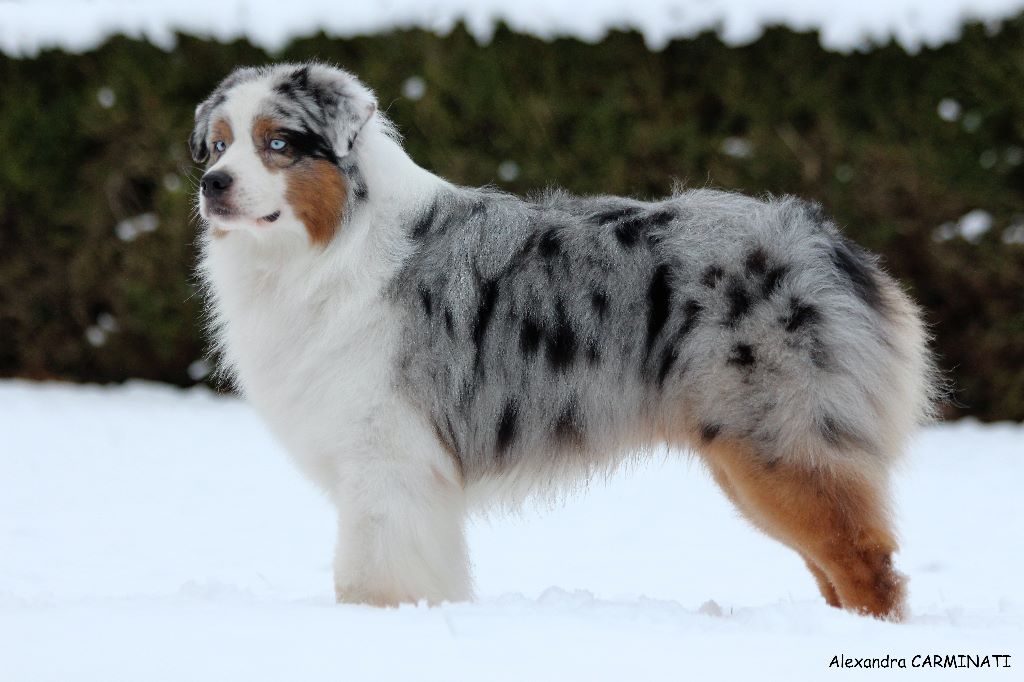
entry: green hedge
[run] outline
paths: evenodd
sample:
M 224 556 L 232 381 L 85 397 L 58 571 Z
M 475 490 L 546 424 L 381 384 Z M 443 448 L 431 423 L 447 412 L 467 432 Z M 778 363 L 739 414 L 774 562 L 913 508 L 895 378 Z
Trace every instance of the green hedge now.
M 1024 228 L 1024 25 L 1023 15 L 993 33 L 978 25 L 966 26 L 959 42 L 911 55 L 894 43 L 847 55 L 823 51 L 815 34 L 774 28 L 748 47 L 726 47 L 712 33 L 673 42 L 660 52 L 649 51 L 638 33 L 613 33 L 596 45 L 565 38 L 548 42 L 499 28 L 491 44 L 480 46 L 461 26 L 445 38 L 417 30 L 346 40 L 303 38 L 273 57 L 243 41 L 221 44 L 181 35 L 173 53 L 121 36 L 82 56 L 49 50 L 32 59 L 0 59 L 0 375 L 105 382 L 140 377 L 188 385 L 190 364 L 202 357 L 201 308 L 191 272 L 195 255 L 191 197 L 199 170 L 189 161 L 186 144 L 194 106 L 232 67 L 277 59 L 334 61 L 356 72 L 378 93 L 382 107 L 404 132 L 409 153 L 423 165 L 461 184 L 494 183 L 519 193 L 557 184 L 578 192 L 608 192 L 653 197 L 670 193 L 674 183 L 732 188 L 751 193 L 795 193 L 821 201 L 854 238 L 880 253 L 926 309 L 943 367 L 951 371 L 959 403 L 947 411 L 990 419 L 1024 419 L 1024 245 L 1011 242 Z M 978 208 L 991 215 L 991 228 L 972 243 L 960 237 L 936 242 L 935 230 Z M 421 99 L 406 97 L 411 76 L 426 85 Z

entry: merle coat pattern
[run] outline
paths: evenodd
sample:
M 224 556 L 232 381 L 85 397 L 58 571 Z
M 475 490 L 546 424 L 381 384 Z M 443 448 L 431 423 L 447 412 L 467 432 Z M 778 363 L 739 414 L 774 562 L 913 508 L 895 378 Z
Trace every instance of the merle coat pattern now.
M 406 228 L 415 247 L 389 291 L 407 309 L 402 385 L 429 413 L 469 482 L 516 468 L 561 469 L 560 456 L 587 467 L 602 465 L 604 457 L 581 453 L 625 442 L 652 445 L 683 421 L 705 441 L 724 434 L 745 438 L 765 459 L 800 450 L 807 456 L 844 446 L 881 458 L 890 446 L 871 406 L 886 399 L 887 381 L 906 360 L 899 352 L 899 293 L 872 257 L 845 239 L 817 205 L 790 198 L 766 202 L 714 191 L 690 191 L 652 204 L 612 197 L 577 198 L 554 192 L 531 201 L 493 191 L 460 189 L 441 191 L 431 204 L 408 220 Z
M 575 197 L 556 191 L 531 198 L 454 186 L 413 163 L 370 91 L 349 73 L 321 64 L 284 64 L 232 73 L 198 109 L 190 144 L 195 160 L 208 164 L 197 202 L 204 224 L 200 273 L 207 288 L 212 336 L 224 370 L 295 459 L 339 508 L 335 584 L 338 600 L 386 605 L 471 598 L 471 571 L 462 527 L 472 504 L 507 502 L 577 484 L 632 457 L 667 446 L 694 453 L 748 520 L 802 555 L 827 604 L 887 618 L 903 617 L 904 580 L 892 564 L 897 546 L 889 513 L 889 475 L 915 426 L 930 415 L 934 379 L 923 327 L 913 304 L 870 254 L 848 241 L 817 204 L 789 197 L 756 199 L 714 190 L 686 190 L 654 203 L 615 197 Z

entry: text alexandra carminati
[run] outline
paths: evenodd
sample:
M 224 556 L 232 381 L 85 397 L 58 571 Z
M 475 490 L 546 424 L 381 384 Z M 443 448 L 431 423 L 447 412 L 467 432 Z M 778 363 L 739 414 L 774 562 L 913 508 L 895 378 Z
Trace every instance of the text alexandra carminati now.
M 1011 655 L 1007 654 L 930 653 L 932 654 L 919 654 L 908 657 L 886 655 L 882 657 L 848 657 L 844 655 L 834 655 L 829 664 L 829 668 L 990 668 L 1011 668 Z

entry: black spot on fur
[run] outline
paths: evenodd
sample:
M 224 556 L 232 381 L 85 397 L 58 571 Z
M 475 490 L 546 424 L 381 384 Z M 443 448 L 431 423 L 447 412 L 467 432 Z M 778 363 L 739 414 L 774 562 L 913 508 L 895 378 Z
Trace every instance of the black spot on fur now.
M 712 442 L 720 433 L 723 427 L 719 424 L 710 423 L 701 425 L 701 440 L 706 444 Z
M 589 364 L 594 365 L 600 362 L 601 356 L 597 345 L 594 341 L 587 345 L 586 356 Z
M 719 266 L 715 265 L 707 268 L 702 276 L 701 281 L 704 286 L 712 289 L 716 287 L 721 279 L 724 277 L 724 270 Z
M 670 210 L 662 210 L 652 213 L 632 216 L 623 220 L 616 226 L 615 235 L 620 244 L 628 248 L 634 247 L 644 232 L 653 227 L 660 227 L 671 221 L 676 215 Z
M 816 324 L 820 320 L 821 315 L 817 308 L 812 305 L 804 303 L 795 297 L 790 299 L 789 306 L 789 316 L 785 319 L 786 323 L 785 330 L 791 333 L 795 332 L 803 327 Z
M 700 303 L 693 299 L 689 299 L 684 306 L 685 319 L 683 324 L 679 331 L 679 338 L 686 336 L 696 325 L 700 319 L 704 308 Z
M 290 82 L 294 84 L 297 89 L 302 90 L 307 90 L 309 83 L 309 70 L 308 66 L 303 66 L 293 71 L 290 77 Z
M 727 325 L 732 326 L 736 325 L 742 317 L 749 313 L 751 306 L 751 300 L 747 291 L 742 281 L 735 277 L 731 277 L 725 294 L 728 300 L 729 308 L 725 321 Z
M 597 314 L 599 319 L 603 320 L 607 311 L 608 301 L 608 296 L 604 291 L 594 290 L 591 295 L 591 302 L 593 310 Z
M 858 247 L 841 238 L 833 248 L 831 257 L 832 261 L 839 271 L 848 279 L 857 295 L 867 304 L 878 311 L 882 309 L 882 296 L 875 275 L 875 269 L 869 256 Z
M 728 363 L 734 365 L 742 367 L 753 367 L 756 363 L 756 359 L 753 347 L 748 344 L 735 344 L 732 348 L 731 353 L 728 359 Z
M 648 225 L 655 227 L 662 227 L 673 221 L 676 217 L 676 213 L 674 211 L 667 209 L 662 209 L 648 215 L 647 220 Z
M 414 239 L 421 239 L 429 234 L 432 228 L 436 218 L 438 207 L 436 202 L 433 202 L 428 209 L 421 214 L 413 225 L 410 236 Z
M 762 281 L 761 292 L 763 298 L 767 298 L 771 297 L 781 284 L 783 280 L 788 273 L 788 266 L 776 266 L 771 268 L 766 272 Z
M 642 217 L 634 217 L 623 221 L 617 225 L 614 232 L 615 236 L 619 243 L 628 248 L 635 246 L 644 227 Z
M 424 312 L 428 318 L 432 316 L 432 296 L 430 291 L 425 285 L 421 285 L 418 290 Z
M 760 275 L 765 273 L 767 268 L 767 256 L 761 248 L 757 248 L 748 255 L 745 261 L 745 269 L 748 274 L 755 275 Z
M 354 194 L 355 198 L 361 201 L 365 201 L 368 197 L 368 189 L 365 183 L 360 178 L 355 184 L 354 190 Z
M 556 441 L 562 445 L 581 445 L 583 441 L 583 435 L 574 400 L 570 399 L 563 407 L 558 416 L 555 422 L 553 431 Z
M 601 224 L 606 224 L 612 222 L 616 222 L 635 215 L 640 212 L 641 208 L 634 206 L 625 206 L 596 213 L 590 216 L 589 220 L 594 223 Z
M 539 324 L 529 317 L 525 317 L 521 326 L 519 343 L 521 352 L 530 357 L 537 352 L 543 335 L 543 331 Z
M 454 336 L 454 323 L 452 313 L 450 309 L 446 307 L 444 311 L 444 321 L 446 330 L 449 336 Z
M 664 383 L 680 356 L 680 345 L 686 337 L 700 321 L 703 310 L 703 306 L 694 299 L 689 299 L 683 307 L 683 322 L 662 350 L 656 378 L 659 389 L 663 387 Z
M 578 343 L 576 334 L 570 325 L 564 310 L 564 303 L 560 300 L 556 303 L 557 319 L 555 328 L 547 335 L 546 342 L 547 358 L 552 369 L 558 371 L 565 371 L 574 363 L 578 348 Z
M 657 374 L 657 382 L 659 389 L 663 386 L 666 378 L 680 355 L 677 348 L 674 344 L 667 347 L 663 352 L 659 367 Z
M 861 445 L 864 442 L 857 436 L 844 424 L 834 416 L 826 413 L 821 415 L 816 420 L 816 424 L 820 435 L 825 442 L 834 447 L 851 446 Z
M 672 293 L 668 266 L 663 264 L 656 269 L 649 284 L 647 297 L 648 307 L 648 318 L 646 344 L 646 351 L 649 356 L 659 333 L 665 325 L 670 313 L 670 304 Z
M 511 445 L 516 435 L 518 418 L 518 407 L 516 403 L 510 400 L 506 404 L 498 422 L 496 429 L 496 446 L 499 454 L 503 454 Z
M 539 254 L 545 258 L 553 258 L 560 254 L 562 246 L 558 228 L 547 228 L 541 235 L 537 243 L 537 249 Z
M 316 158 L 324 159 L 336 165 L 338 164 L 338 159 L 332 145 L 319 133 L 304 128 L 300 130 L 289 129 L 280 131 L 281 136 L 287 141 L 295 155 L 299 157 Z
M 497 303 L 499 291 L 499 285 L 497 280 L 485 280 L 481 285 L 478 297 L 478 307 L 473 326 L 472 337 L 476 350 L 478 363 L 488 327 Z
M 275 86 L 275 91 L 287 98 L 292 98 L 296 92 L 296 85 L 290 80 L 286 80 Z

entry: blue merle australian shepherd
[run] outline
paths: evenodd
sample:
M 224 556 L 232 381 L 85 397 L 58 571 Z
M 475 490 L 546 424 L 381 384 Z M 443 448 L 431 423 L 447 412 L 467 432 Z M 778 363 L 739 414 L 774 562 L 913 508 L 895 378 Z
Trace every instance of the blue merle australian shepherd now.
M 458 187 L 421 168 L 407 155 L 371 91 L 348 72 L 317 63 L 238 69 L 198 106 L 190 145 L 194 160 L 207 165 L 197 203 L 205 224 L 200 270 L 209 292 L 214 334 L 226 370 L 295 460 L 338 507 L 338 533 L 334 583 L 338 600 L 382 605 L 471 599 L 472 580 L 464 537 L 464 515 L 479 502 L 514 502 L 607 472 L 632 455 L 667 446 L 695 453 L 751 523 L 801 554 L 829 605 L 895 620 L 904 614 L 904 579 L 892 566 L 897 545 L 890 517 L 890 473 L 914 427 L 930 415 L 932 371 L 919 312 L 872 256 L 848 241 L 817 205 L 789 197 L 763 200 L 712 190 L 684 191 L 654 203 L 611 196 L 578 197 L 555 191 L 527 199 L 493 190 Z

